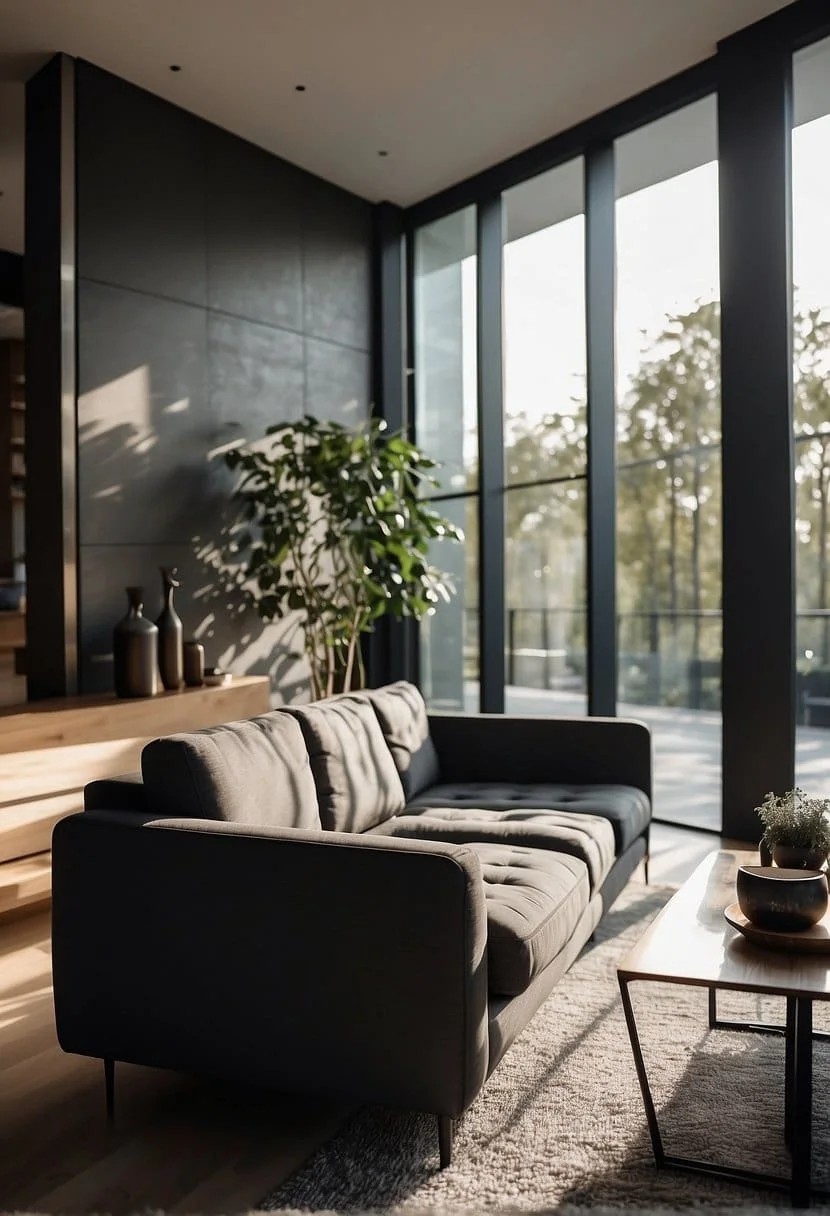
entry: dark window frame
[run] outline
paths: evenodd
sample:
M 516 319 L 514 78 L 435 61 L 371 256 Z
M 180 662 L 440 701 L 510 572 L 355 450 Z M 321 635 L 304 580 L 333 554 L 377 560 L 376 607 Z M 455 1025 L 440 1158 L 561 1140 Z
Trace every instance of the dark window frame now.
M 502 335 L 494 323 L 502 308 L 481 297 L 484 289 L 502 281 L 492 251 L 492 231 L 480 221 L 506 190 L 582 155 L 586 166 L 586 320 L 589 348 L 589 503 L 588 528 L 589 712 L 614 713 L 616 690 L 616 632 L 614 597 L 608 574 L 616 527 L 614 493 L 614 427 L 609 435 L 608 369 L 613 379 L 613 343 L 608 360 L 608 291 L 613 301 L 614 245 L 608 226 L 608 180 L 613 188 L 613 143 L 618 138 L 714 93 L 721 123 L 729 112 L 729 93 L 742 85 L 725 70 L 762 52 L 769 62 L 789 57 L 790 75 L 772 70 L 765 79 L 769 112 L 791 113 L 792 55 L 830 35 L 830 9 L 825 0 L 800 0 L 723 40 L 713 56 L 613 107 L 403 210 L 407 247 L 408 419 L 411 430 L 414 416 L 412 237 L 416 229 L 472 204 L 478 208 L 479 306 L 491 309 L 486 350 L 479 327 L 479 390 L 486 391 L 488 404 L 480 413 L 480 464 L 488 463 L 490 496 L 483 494 L 479 543 L 482 673 L 486 665 L 485 645 L 500 647 L 489 659 L 486 698 L 482 681 L 482 709 L 498 712 L 504 706 L 493 683 L 497 667 L 504 667 L 504 562 L 493 561 L 493 550 L 504 551 L 504 509 L 495 507 L 496 461 L 501 460 L 501 494 L 503 499 L 503 432 L 495 439 L 495 415 L 502 398 L 492 379 L 502 367 Z M 727 369 L 722 397 L 724 421 L 723 508 L 724 512 L 723 831 L 746 839 L 758 837 L 752 808 L 768 788 L 788 788 L 793 782 L 795 725 L 794 668 L 795 577 L 792 540 L 779 525 L 772 553 L 761 528 L 751 532 L 738 501 L 748 486 L 772 472 L 782 491 L 792 469 L 792 375 L 788 362 L 789 392 L 772 410 L 779 442 L 786 422 L 788 441 L 747 456 L 726 438 L 734 403 L 759 377 L 747 373 L 740 356 L 747 335 L 737 312 L 747 300 L 723 274 L 763 252 L 769 240 L 778 248 L 779 278 L 789 264 L 792 233 L 782 230 L 781 185 L 789 198 L 792 188 L 789 147 L 772 156 L 779 174 L 777 198 L 769 205 L 755 193 L 752 207 L 762 209 L 752 240 L 743 239 L 721 200 L 721 311 L 726 320 Z M 747 607 L 747 588 L 740 585 L 739 564 L 725 560 L 745 546 L 767 569 L 772 563 L 782 584 L 767 622 L 780 649 L 774 679 L 777 697 L 761 699 L 767 707 L 749 723 L 742 721 L 748 690 L 757 684 L 759 664 L 749 662 L 736 614 Z M 734 117 L 720 153 L 721 173 L 749 171 L 741 160 Z M 763 357 L 770 382 L 782 386 L 787 344 L 780 344 Z M 763 773 L 747 764 L 759 737 L 779 739 L 766 753 Z M 760 107 L 744 119 L 747 137 L 758 141 L 758 124 L 766 121 Z M 793 317 L 791 288 L 787 303 L 776 310 L 776 323 Z M 750 206 L 747 186 L 728 201 Z M 757 156 L 770 165 L 770 140 Z M 487 625 L 487 613 L 498 612 L 499 623 Z M 787 497 L 792 518 L 792 488 Z

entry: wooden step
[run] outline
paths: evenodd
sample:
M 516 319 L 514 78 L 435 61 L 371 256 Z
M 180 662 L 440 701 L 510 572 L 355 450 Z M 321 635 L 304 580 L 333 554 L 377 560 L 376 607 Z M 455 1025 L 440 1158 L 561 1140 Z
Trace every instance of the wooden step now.
M 76 791 L 0 807 L 0 863 L 47 851 L 51 846 L 52 829 L 59 819 L 83 808 L 83 790 Z
M 3 863 L 0 867 L 0 915 L 15 911 L 27 905 L 39 902 L 50 897 L 51 891 L 51 853 L 45 852 L 32 857 Z

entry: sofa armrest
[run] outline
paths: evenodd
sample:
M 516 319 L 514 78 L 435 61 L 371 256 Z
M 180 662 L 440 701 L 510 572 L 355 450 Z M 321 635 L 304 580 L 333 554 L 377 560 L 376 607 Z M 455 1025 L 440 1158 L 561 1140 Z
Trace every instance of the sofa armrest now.
M 122 810 L 143 812 L 147 809 L 144 786 L 140 773 L 134 773 L 115 777 L 98 779 L 87 784 L 84 788 L 84 809 L 89 810 Z
M 124 812 L 89 811 L 60 821 L 53 834 L 53 951 L 55 1003 L 59 1042 L 67 1051 L 271 1085 L 284 1090 L 336 1095 L 453 1115 L 459 1114 L 479 1091 L 487 1070 L 486 919 L 479 861 L 467 847 L 310 830 L 262 829 L 203 820 L 147 820 Z
M 632 719 L 505 715 L 467 715 L 432 712 L 429 716 L 430 731 L 438 754 L 442 781 L 501 781 L 631 785 L 652 798 L 652 754 L 650 729 L 643 723 Z

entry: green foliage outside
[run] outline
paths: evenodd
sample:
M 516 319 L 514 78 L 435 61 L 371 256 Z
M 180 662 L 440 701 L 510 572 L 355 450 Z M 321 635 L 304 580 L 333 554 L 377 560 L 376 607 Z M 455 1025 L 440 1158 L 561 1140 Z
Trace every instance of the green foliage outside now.
M 364 685 L 365 679 L 360 641 L 382 615 L 421 619 L 452 594 L 451 581 L 429 562 L 429 548 L 438 539 L 463 540 L 460 530 L 440 515 L 423 495 L 435 464 L 400 434 L 387 435 L 385 423 L 374 419 L 355 430 L 308 416 L 298 422 L 269 427 L 266 444 L 226 453 L 226 464 L 242 474 L 236 493 L 251 531 L 238 535 L 235 544 L 245 552 L 252 597 L 260 617 L 268 622 L 295 611 L 301 613 L 314 698 Z
M 663 331 L 651 345 L 618 408 L 617 441 L 618 566 L 617 586 L 623 690 L 626 699 L 651 700 L 645 675 L 638 687 L 636 670 L 626 671 L 626 655 L 642 656 L 659 649 L 664 670 L 677 658 L 675 682 L 664 680 L 659 697 L 663 703 L 686 704 L 690 661 L 715 671 L 721 645 L 721 427 L 719 303 L 707 302 L 684 314 L 668 317 Z M 584 654 L 586 413 L 584 400 L 533 423 L 521 416 L 509 419 L 506 446 L 507 480 L 517 486 L 506 494 L 507 608 L 542 607 L 560 612 L 567 628 L 566 646 L 576 656 Z M 797 608 L 801 611 L 828 608 L 828 543 L 830 484 L 830 324 L 817 309 L 798 312 L 795 331 L 795 464 L 797 531 Z M 799 651 L 813 650 L 813 659 L 801 657 L 803 670 L 830 663 L 830 624 L 805 621 L 800 626 Z M 715 705 L 720 684 L 715 674 L 703 691 Z M 745 440 L 751 446 L 756 421 L 748 407 Z M 566 479 L 558 484 L 539 487 L 520 485 L 551 477 Z

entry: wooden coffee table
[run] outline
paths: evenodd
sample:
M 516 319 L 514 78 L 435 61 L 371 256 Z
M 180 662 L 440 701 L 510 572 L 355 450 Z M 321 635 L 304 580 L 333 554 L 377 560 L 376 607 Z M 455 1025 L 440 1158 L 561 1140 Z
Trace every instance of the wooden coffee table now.
M 812 1045 L 814 1038 L 827 1039 L 829 1035 L 812 1032 L 812 1005 L 814 1000 L 830 1000 L 830 956 L 779 953 L 751 944 L 724 920 L 723 909 L 735 901 L 735 874 L 740 864 L 757 864 L 757 853 L 724 851 L 710 854 L 651 924 L 635 947 L 624 956 L 617 967 L 624 1011 L 657 1167 L 675 1167 L 740 1182 L 789 1190 L 793 1207 L 809 1207 L 810 1197 L 829 1194 L 811 1185 L 812 1085 Z M 714 1028 L 777 1034 L 785 1039 L 785 1140 L 791 1151 L 792 1165 L 790 1177 L 770 1175 L 665 1153 L 656 1111 L 649 1086 L 629 991 L 630 984 L 647 981 L 703 986 L 709 990 L 709 1025 Z M 786 997 L 786 1026 L 721 1021 L 717 1018 L 716 993 L 720 989 Z

